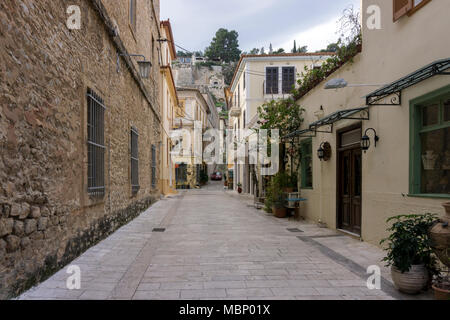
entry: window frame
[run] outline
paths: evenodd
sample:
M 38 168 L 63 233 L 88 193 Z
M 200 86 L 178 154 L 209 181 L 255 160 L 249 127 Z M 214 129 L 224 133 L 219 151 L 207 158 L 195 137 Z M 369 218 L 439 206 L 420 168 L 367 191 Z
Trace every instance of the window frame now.
M 301 157 L 300 161 L 301 165 L 301 187 L 302 189 L 313 190 L 314 186 L 313 171 L 313 143 L 312 138 L 308 138 L 310 139 L 305 139 L 300 142 L 301 153 Z M 307 186 L 306 183 L 306 167 L 307 163 L 306 161 L 307 159 L 311 159 L 311 186 Z
M 430 2 L 432 1 L 430 0 L 424 0 L 420 3 L 417 5 L 414 4 L 414 0 L 413 1 L 413 5 L 412 9 L 407 12 L 407 15 L 410 16 L 414 14 L 414 13 L 418 11 L 423 7 Z
M 404 7 L 400 8 L 396 8 L 396 1 L 399 1 L 397 0 L 392 0 L 393 2 L 393 21 L 395 22 L 401 19 L 402 17 L 407 16 L 411 16 L 422 8 L 430 2 L 432 1 L 430 0 L 422 0 L 422 2 L 416 5 L 414 0 L 407 0 L 408 2 Z
M 421 140 L 420 135 L 423 133 L 444 129 L 450 127 L 450 121 L 444 122 L 444 110 L 442 102 L 443 101 L 450 97 L 450 85 L 448 85 L 417 98 L 410 101 L 410 161 L 409 184 L 409 197 L 438 198 L 450 199 L 450 194 L 444 194 L 422 193 L 421 189 L 422 163 L 421 157 L 422 153 L 421 146 Z M 424 103 L 432 103 L 439 100 L 439 124 L 423 127 L 423 116 L 422 111 Z
M 279 79 L 279 68 L 277 65 L 276 67 L 272 66 L 268 66 L 264 69 L 266 70 L 265 75 L 265 81 L 266 85 L 265 86 L 265 90 L 264 94 L 267 95 L 275 95 L 279 94 L 280 90 Z M 269 92 L 269 82 L 268 77 L 269 75 L 268 70 L 271 69 L 272 71 L 276 70 L 276 77 L 275 81 L 273 78 L 274 76 L 272 73 L 271 78 L 271 85 L 276 84 L 276 92 Z
M 281 88 L 282 86 L 282 94 L 290 94 L 292 91 L 292 86 L 295 86 L 296 78 L 296 70 L 295 66 L 283 66 L 282 68 L 281 66 L 282 83 Z M 293 78 L 292 85 L 291 85 L 288 87 L 285 86 L 288 81 L 289 83 L 289 80 L 285 80 L 284 77 L 284 70 L 285 70 L 288 69 L 293 70 L 293 75 L 292 73 Z M 290 77 L 291 73 L 287 73 L 287 76 Z
M 87 192 L 91 197 L 98 198 L 103 198 L 106 192 L 105 177 L 105 153 L 106 149 L 105 140 L 105 113 L 106 107 L 102 98 L 91 89 L 89 87 L 86 94 L 87 102 L 87 141 Z M 96 170 L 97 166 L 101 167 Z

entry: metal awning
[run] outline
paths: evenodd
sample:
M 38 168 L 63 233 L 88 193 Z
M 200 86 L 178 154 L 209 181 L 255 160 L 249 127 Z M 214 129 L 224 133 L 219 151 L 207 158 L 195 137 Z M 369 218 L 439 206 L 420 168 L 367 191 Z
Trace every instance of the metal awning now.
M 443 72 L 450 69 L 450 58 L 440 60 L 436 61 L 414 72 L 375 91 L 366 96 L 366 103 L 368 106 L 373 105 L 401 105 L 401 94 L 403 90 L 425 80 L 426 80 L 436 75 L 450 75 L 450 72 Z M 393 96 L 389 102 L 379 102 L 382 100 L 390 96 Z
M 316 136 L 316 132 L 311 130 L 308 128 L 309 129 L 300 130 L 293 132 L 281 138 L 284 139 L 282 140 L 289 139 L 300 137 L 314 137 Z
M 332 133 L 333 128 L 333 124 L 338 121 L 347 119 L 356 120 L 369 120 L 369 114 L 368 105 L 363 107 L 357 108 L 352 109 L 340 110 L 331 114 L 331 115 L 325 117 L 309 125 L 309 130 L 312 131 L 317 132 Z M 324 126 L 331 126 L 330 131 L 319 131 L 318 129 Z M 355 115 L 359 113 L 359 117 Z

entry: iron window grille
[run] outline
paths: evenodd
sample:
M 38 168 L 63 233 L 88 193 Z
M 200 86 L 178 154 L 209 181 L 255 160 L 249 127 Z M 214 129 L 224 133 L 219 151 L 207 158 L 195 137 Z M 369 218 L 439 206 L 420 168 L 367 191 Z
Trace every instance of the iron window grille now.
M 156 169 L 157 164 L 156 163 L 156 147 L 153 145 L 152 144 L 151 151 L 151 177 L 152 187 L 155 188 L 157 183 L 156 174 L 157 174 Z
M 289 94 L 293 89 L 294 84 L 295 86 L 295 67 L 283 67 L 282 70 L 282 90 L 283 94 Z
M 138 134 L 137 129 L 136 129 L 132 127 L 131 132 L 131 179 L 132 193 L 135 194 L 140 190 L 139 179 L 139 164 L 138 143 L 138 139 L 139 135 Z
M 102 99 L 90 89 L 87 90 L 87 103 L 88 107 L 87 124 L 88 137 L 87 141 L 88 153 L 88 195 L 95 197 L 103 197 L 105 193 L 105 178 L 104 173 L 105 165 L 104 167 L 105 154 L 104 131 L 104 113 L 106 108 Z

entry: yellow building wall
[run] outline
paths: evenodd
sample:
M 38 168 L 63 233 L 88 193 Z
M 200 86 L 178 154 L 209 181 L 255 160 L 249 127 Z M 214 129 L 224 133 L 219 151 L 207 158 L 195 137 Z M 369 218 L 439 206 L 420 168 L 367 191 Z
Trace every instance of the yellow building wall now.
M 310 124 L 318 119 L 313 115 L 322 105 L 327 115 L 338 110 L 365 106 L 364 96 L 376 89 L 376 87 L 357 87 L 334 90 L 324 90 L 324 83 L 333 78 L 343 78 L 350 84 L 386 84 L 396 80 L 436 60 L 450 57 L 450 43 L 446 40 L 450 26 L 450 20 L 446 18 L 450 8 L 450 1 L 432 1 L 410 17 L 406 16 L 393 24 L 392 1 L 378 0 L 363 0 L 362 12 L 366 12 L 368 5 L 377 4 L 382 10 L 382 30 L 368 30 L 365 21 L 367 14 L 363 15 L 363 52 L 356 57 L 353 63 L 347 64 L 297 102 L 306 109 L 305 124 Z M 446 199 L 419 198 L 409 197 L 410 111 L 409 101 L 450 84 L 450 76 L 436 76 L 402 91 L 402 106 L 374 106 L 370 108 L 370 121 L 362 121 L 362 129 L 375 128 L 380 138 L 377 148 L 371 147 L 367 154 L 363 154 L 362 183 L 362 236 L 363 240 L 376 244 L 386 235 L 386 219 L 397 214 L 422 213 L 430 212 L 443 214 L 442 202 Z M 302 196 L 309 200 L 302 205 L 302 213 L 308 219 L 314 221 L 321 219 L 332 228 L 336 228 L 336 150 L 337 146 L 336 131 L 357 121 L 345 120 L 336 123 L 333 134 L 318 134 L 313 140 L 313 190 L 302 190 Z M 333 153 L 330 161 L 320 162 L 316 155 L 320 142 L 328 141 L 332 147 Z

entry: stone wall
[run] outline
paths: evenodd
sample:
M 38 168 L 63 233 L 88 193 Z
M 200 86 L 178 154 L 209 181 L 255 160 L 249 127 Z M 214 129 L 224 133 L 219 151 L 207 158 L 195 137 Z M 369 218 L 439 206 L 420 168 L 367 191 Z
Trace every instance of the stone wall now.
M 132 35 L 127 21 L 118 17 L 128 17 L 128 1 L 114 1 L 114 11 L 112 1 L 86 0 L 72 0 L 69 4 L 81 6 L 82 30 L 69 30 L 66 26 L 68 1 L 59 0 L 5 0 L 0 3 L 0 299 L 14 296 L 40 281 L 75 258 L 85 250 L 136 216 L 159 198 L 159 190 L 151 186 L 151 144 L 159 148 L 160 128 L 157 79 L 139 79 L 134 58 L 121 58 L 119 74 L 116 69 L 117 52 L 121 50 L 151 56 L 152 47 L 148 45 L 151 31 L 158 37 L 157 20 L 152 13 L 150 1 L 138 1 L 138 31 Z M 105 196 L 100 199 L 91 198 L 87 192 L 87 88 L 94 90 L 104 101 L 106 107 L 105 116 Z M 130 126 L 137 127 L 139 134 L 139 163 L 140 191 L 134 196 L 131 191 L 130 172 Z M 112 24 L 117 24 L 119 35 L 115 37 L 111 29 Z M 159 74 L 159 66 L 155 62 L 152 75 Z
M 224 92 L 225 83 L 223 74 L 222 73 L 222 66 L 211 66 L 211 67 L 187 64 L 175 63 L 173 67 L 175 82 L 177 87 L 195 88 L 200 90 L 203 94 L 209 93 L 213 94 L 216 99 L 223 102 L 225 101 Z

